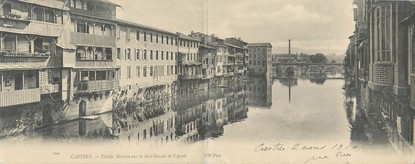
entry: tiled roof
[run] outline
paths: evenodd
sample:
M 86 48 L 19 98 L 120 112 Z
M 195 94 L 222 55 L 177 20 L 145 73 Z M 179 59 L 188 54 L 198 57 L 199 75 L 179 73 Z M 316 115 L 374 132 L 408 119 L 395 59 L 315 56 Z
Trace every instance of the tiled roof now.
M 118 19 L 115 21 L 119 24 L 128 25 L 126 26 L 131 26 L 143 29 L 159 32 L 173 35 L 177 35 L 176 33 L 170 32 L 166 30 L 161 29 L 153 27 L 140 24 L 125 20 L 119 19 Z
M 272 47 L 271 43 L 250 43 L 249 42 L 248 47 L 268 47 L 272 48 Z

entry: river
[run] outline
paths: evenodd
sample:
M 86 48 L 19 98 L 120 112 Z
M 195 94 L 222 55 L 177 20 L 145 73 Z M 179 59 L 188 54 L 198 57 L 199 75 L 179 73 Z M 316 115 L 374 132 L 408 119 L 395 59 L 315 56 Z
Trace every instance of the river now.
M 388 143 L 387 136 L 378 129 L 369 124 L 364 112 L 359 110 L 354 103 L 354 99 L 346 96 L 344 88 L 345 81 L 337 75 L 322 78 L 306 77 L 271 79 L 264 77 L 249 77 L 246 84 L 237 84 L 216 89 L 188 94 L 183 94 L 168 101 L 169 106 L 175 106 L 170 109 L 154 113 L 151 119 L 141 120 L 140 114 L 133 114 L 135 119 L 125 119 L 117 122 L 115 113 L 107 113 L 42 129 L 3 139 L 0 141 L 3 146 L 10 146 L 11 150 L 19 151 L 28 145 L 37 150 L 44 145 L 50 146 L 46 154 L 39 155 L 47 158 L 47 153 L 58 152 L 60 159 L 71 160 L 74 151 L 83 154 L 90 154 L 97 160 L 117 160 L 112 158 L 108 159 L 102 157 L 105 153 L 108 155 L 120 153 L 125 155 L 129 153 L 142 155 L 150 152 L 159 153 L 158 159 L 153 156 L 146 159 L 152 162 L 158 162 L 173 152 L 183 155 L 178 162 L 204 160 L 210 162 L 227 162 L 231 163 L 250 162 L 256 163 L 260 160 L 264 160 L 282 163 L 321 163 L 344 162 L 359 163 L 376 161 L 381 156 L 387 158 L 381 162 L 394 162 L 407 160 L 397 154 Z M 6 151 L 0 148 L 0 155 L 12 155 L 14 151 Z M 98 150 L 102 153 L 91 153 L 87 149 Z

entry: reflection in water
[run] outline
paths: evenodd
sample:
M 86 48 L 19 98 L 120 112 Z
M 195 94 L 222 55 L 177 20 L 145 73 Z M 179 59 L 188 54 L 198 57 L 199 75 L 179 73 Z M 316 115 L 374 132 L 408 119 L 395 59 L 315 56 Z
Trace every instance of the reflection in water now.
M 252 106 L 267 107 L 269 108 L 272 104 L 272 91 L 271 87 L 272 83 L 270 78 L 265 76 L 252 76 L 254 77 L 249 77 L 248 87 L 249 95 L 249 105 Z
M 394 133 L 388 133 L 386 128 L 383 128 L 370 119 L 371 114 L 367 114 L 366 108 L 368 105 L 361 92 L 352 81 L 329 77 L 307 76 L 273 79 L 265 77 L 240 77 L 236 76 L 216 79 L 212 82 L 194 81 L 187 83 L 177 83 L 168 88 L 162 87 L 156 87 L 142 90 L 134 94 L 133 101 L 122 100 L 120 104 L 114 104 L 114 112 L 88 117 L 79 120 L 65 123 L 42 129 L 29 133 L 25 133 L 26 139 L 57 140 L 71 140 L 99 139 L 109 141 L 113 140 L 128 141 L 132 144 L 141 143 L 166 143 L 174 141 L 189 143 L 213 139 L 219 143 L 225 143 L 236 140 L 242 142 L 261 142 L 265 141 L 298 142 L 307 141 L 319 143 L 325 143 L 331 141 L 338 143 L 352 143 L 368 150 L 379 149 L 387 151 L 394 149 L 388 144 L 391 137 L 399 142 L 398 138 L 393 135 L 406 135 L 410 133 L 405 117 L 389 108 L 381 107 L 382 112 L 388 112 L 396 123 L 383 126 L 388 128 L 393 126 L 398 130 Z M 296 101 L 291 101 L 292 96 L 296 96 Z M 315 82 L 320 78 L 325 80 Z M 402 122 L 399 126 L 397 119 Z M 274 84 L 272 80 L 279 80 Z M 265 107 L 270 110 L 261 110 Z M 377 96 L 373 92 L 371 96 Z M 376 97 L 372 99 L 382 99 Z

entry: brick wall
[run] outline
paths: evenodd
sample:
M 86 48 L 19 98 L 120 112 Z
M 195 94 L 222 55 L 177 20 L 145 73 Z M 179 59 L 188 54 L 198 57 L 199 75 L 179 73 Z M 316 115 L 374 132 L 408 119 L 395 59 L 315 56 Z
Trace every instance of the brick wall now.
M 392 74 L 393 72 L 393 68 L 391 64 L 376 64 L 373 66 L 373 70 L 371 70 L 371 72 L 373 76 L 373 83 L 377 85 L 388 86 L 394 85 L 393 84 L 393 78 Z

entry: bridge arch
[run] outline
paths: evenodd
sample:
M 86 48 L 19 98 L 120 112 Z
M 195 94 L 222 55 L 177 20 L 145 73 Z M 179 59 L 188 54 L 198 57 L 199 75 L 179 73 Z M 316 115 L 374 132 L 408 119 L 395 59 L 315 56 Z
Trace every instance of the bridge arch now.
M 309 71 L 310 68 L 318 68 L 316 69 L 320 72 L 318 73 L 322 73 L 322 70 L 320 66 L 316 65 L 310 65 L 306 67 L 304 71 L 304 75 L 305 74 Z
M 283 72 L 285 75 L 289 75 L 290 74 L 294 75 L 294 72 L 297 67 L 298 70 L 298 66 L 293 65 L 290 65 L 286 66 L 284 69 L 283 67 Z
M 324 69 L 324 72 L 326 72 L 331 69 L 335 69 L 338 73 L 339 72 L 344 69 L 342 68 L 344 67 L 342 67 L 338 65 L 328 65 L 330 66 L 326 66 Z

